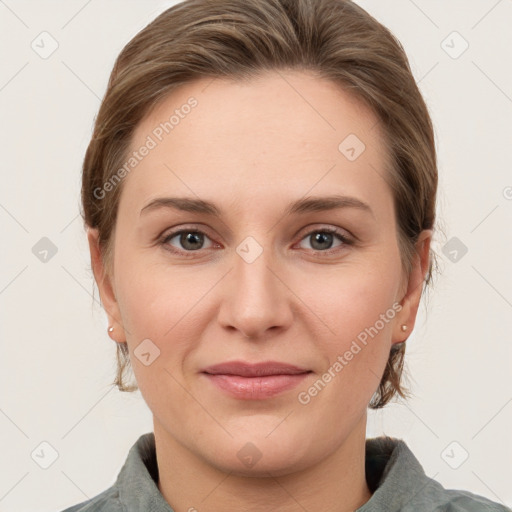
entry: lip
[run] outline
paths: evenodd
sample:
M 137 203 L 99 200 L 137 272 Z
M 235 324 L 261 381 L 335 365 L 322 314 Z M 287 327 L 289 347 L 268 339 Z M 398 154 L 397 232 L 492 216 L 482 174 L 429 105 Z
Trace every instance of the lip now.
M 256 363 L 250 363 L 242 361 L 230 361 L 210 366 L 202 370 L 202 372 L 215 375 L 218 374 L 242 376 L 243 377 L 259 377 L 275 375 L 293 375 L 305 373 L 309 371 L 308 369 L 285 363 L 274 361 L 268 361 Z
M 295 387 L 307 377 L 312 371 L 294 365 L 273 361 L 254 363 L 249 363 L 242 361 L 234 361 L 222 363 L 205 368 L 202 372 L 208 380 L 218 388 L 236 398 L 244 400 L 258 400 L 270 398 Z

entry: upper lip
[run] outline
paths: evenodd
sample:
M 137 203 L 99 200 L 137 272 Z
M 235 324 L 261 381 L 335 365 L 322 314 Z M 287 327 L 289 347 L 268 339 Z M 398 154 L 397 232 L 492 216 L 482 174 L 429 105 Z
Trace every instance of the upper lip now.
M 293 365 L 274 361 L 270 361 L 255 363 L 250 363 L 242 361 L 234 361 L 230 362 L 226 362 L 210 366 L 202 370 L 202 372 L 210 374 L 226 374 L 247 377 L 253 377 L 275 375 L 291 375 L 295 374 L 308 373 L 310 370 Z

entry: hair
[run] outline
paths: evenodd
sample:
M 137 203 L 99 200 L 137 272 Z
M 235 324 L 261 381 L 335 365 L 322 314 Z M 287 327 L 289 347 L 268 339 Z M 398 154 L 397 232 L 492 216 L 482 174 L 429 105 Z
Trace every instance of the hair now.
M 294 70 L 314 73 L 320 78 L 330 80 L 370 108 L 379 120 L 384 136 L 383 144 L 389 155 L 385 178 L 392 190 L 397 227 L 397 238 L 404 274 L 409 276 L 417 252 L 416 243 L 421 230 L 434 228 L 436 206 L 437 178 L 436 152 L 433 127 L 427 107 L 412 74 L 404 48 L 391 32 L 361 7 L 349 0 L 186 0 L 164 11 L 135 36 L 122 50 L 115 63 L 95 122 L 93 134 L 84 158 L 81 195 L 84 225 L 98 229 L 99 244 L 107 273 L 112 273 L 113 243 L 117 211 L 123 182 L 114 187 L 106 200 L 94 192 L 110 182 L 125 161 L 134 131 L 142 120 L 177 87 L 205 77 L 248 80 L 265 71 Z M 368 406 L 373 409 L 382 408 L 397 394 L 404 398 L 410 393 L 401 384 L 406 342 L 393 344 L 379 386 Z M 131 367 L 127 343 L 117 343 L 117 373 L 114 383 L 122 391 L 135 391 L 138 387 L 125 385 L 124 374 Z M 422 294 L 431 281 L 437 262 L 435 252 L 430 248 L 428 271 L 423 282 Z

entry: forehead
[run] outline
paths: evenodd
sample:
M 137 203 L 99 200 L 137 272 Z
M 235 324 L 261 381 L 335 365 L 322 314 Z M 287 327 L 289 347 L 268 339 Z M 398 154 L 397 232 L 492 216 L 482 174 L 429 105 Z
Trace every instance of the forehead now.
M 139 199 L 147 199 L 165 191 L 205 197 L 214 193 L 221 197 L 271 195 L 283 197 L 288 192 L 301 196 L 310 193 L 332 192 L 333 187 L 364 196 L 370 201 L 371 192 L 386 186 L 383 179 L 386 157 L 382 132 L 378 119 L 366 105 L 332 82 L 320 79 L 309 72 L 266 72 L 256 78 L 244 81 L 204 78 L 184 85 L 164 98 L 139 125 L 134 132 L 130 151 L 137 151 L 145 146 L 151 147 L 132 169 L 124 184 L 128 195 L 135 191 Z

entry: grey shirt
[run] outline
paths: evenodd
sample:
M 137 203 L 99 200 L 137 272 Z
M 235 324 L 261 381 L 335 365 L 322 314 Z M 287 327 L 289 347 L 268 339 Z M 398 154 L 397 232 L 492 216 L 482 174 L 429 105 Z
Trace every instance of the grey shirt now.
M 512 512 L 510 508 L 464 490 L 447 490 L 441 484 L 427 476 L 419 462 L 403 440 L 385 436 L 366 439 L 366 480 L 372 495 L 369 501 L 354 512 L 421 512 L 425 511 L 452 512 L 472 511 L 477 512 Z M 114 485 L 95 497 L 61 512 L 175 512 L 165 500 L 157 487 L 158 477 L 154 434 L 151 432 L 140 436 L 131 449 Z

